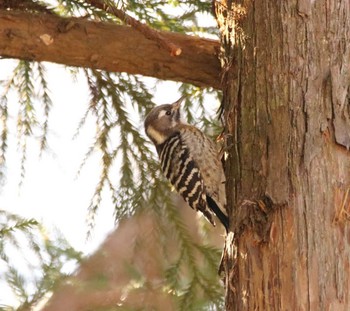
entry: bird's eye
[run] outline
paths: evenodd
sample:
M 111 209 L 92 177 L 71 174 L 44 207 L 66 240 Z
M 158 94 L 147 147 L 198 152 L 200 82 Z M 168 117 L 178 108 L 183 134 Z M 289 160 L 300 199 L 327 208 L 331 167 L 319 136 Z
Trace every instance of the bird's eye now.
M 167 110 L 165 114 L 167 115 L 171 115 L 171 111 L 169 110 Z

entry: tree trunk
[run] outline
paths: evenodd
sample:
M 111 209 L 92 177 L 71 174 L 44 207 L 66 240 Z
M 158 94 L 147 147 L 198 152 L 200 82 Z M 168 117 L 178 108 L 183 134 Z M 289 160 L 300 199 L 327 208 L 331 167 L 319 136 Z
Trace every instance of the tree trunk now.
M 225 120 L 228 158 L 226 162 L 228 205 L 232 209 L 231 222 L 232 234 L 228 235 L 224 260 L 227 310 L 350 310 L 350 232 L 349 228 L 350 212 L 350 22 L 350 2 L 333 0 L 323 1 L 288 0 L 284 1 L 226 1 L 216 2 L 216 14 L 221 33 L 222 48 L 221 61 L 223 69 L 223 108 Z M 250 205 L 246 203 L 254 202 L 259 204 Z

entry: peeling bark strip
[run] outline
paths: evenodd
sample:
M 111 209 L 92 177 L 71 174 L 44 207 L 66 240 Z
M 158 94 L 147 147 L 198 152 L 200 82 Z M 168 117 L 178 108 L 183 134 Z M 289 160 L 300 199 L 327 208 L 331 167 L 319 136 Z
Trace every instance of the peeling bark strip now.
M 350 227 L 349 220 L 350 158 L 350 94 L 350 2 L 336 0 L 318 1 L 287 0 L 283 1 L 222 0 L 215 1 L 217 18 L 221 33 L 221 62 L 223 69 L 223 111 L 228 154 L 226 166 L 228 204 L 232 211 L 232 230 L 226 241 L 226 256 L 224 260 L 226 287 L 226 310 L 330 310 L 345 311 L 350 310 Z M 265 195 L 269 196 L 275 204 L 283 207 L 268 215 L 264 224 L 265 218 L 255 214 L 242 218 L 246 212 L 240 202 L 247 200 L 252 202 Z M 263 228 L 269 228 L 266 242 L 261 240 L 251 219 L 262 219 Z
M 220 88 L 220 65 L 217 58 L 219 43 L 214 40 L 167 32 L 160 32 L 163 37 L 177 46 L 181 46 L 182 54 L 176 57 L 171 57 L 167 51 L 159 48 L 158 43 L 147 39 L 141 34 L 130 27 L 101 22 L 96 22 L 75 18 L 61 18 L 47 14 L 37 14 L 0 10 L 0 56 L 4 57 L 40 61 L 48 61 L 67 65 L 105 70 L 113 72 L 126 72 L 130 74 L 139 74 L 166 80 L 171 80 L 194 84 L 198 86 Z
M 334 133 L 335 141 L 340 145 L 350 150 L 350 45 L 348 44 L 348 49 L 347 53 L 348 57 L 343 60 L 340 66 L 334 66 L 331 70 L 332 98 L 332 104 Z M 350 35 L 349 35 L 343 39 L 349 41 L 350 41 Z

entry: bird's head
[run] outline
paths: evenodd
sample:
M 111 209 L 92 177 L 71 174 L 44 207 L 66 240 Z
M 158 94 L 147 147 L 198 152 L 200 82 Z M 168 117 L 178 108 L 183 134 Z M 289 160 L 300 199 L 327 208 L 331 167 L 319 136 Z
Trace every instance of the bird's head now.
M 161 144 L 167 139 L 173 135 L 178 131 L 178 124 L 184 123 L 181 119 L 180 110 L 180 106 L 185 97 L 181 97 L 181 98 L 172 104 L 166 104 L 155 107 L 150 112 L 146 117 L 144 124 L 146 133 L 149 138 L 157 145 Z

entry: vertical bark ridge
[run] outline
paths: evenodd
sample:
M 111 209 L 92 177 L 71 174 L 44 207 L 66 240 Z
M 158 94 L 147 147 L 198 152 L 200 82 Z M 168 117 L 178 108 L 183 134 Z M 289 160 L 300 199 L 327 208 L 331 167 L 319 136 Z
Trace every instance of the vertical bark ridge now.
M 231 257 L 235 271 L 232 284 L 226 300 L 227 310 L 346 310 L 350 309 L 350 298 L 347 294 L 350 289 L 350 229 L 348 213 L 350 209 L 350 199 L 346 199 L 346 193 L 350 186 L 350 94 L 350 3 L 346 1 L 253 1 L 221 1 L 232 14 L 222 11 L 217 11 L 222 40 L 221 63 L 224 71 L 223 102 L 227 138 L 229 154 L 227 166 L 227 183 L 228 203 L 232 210 L 235 236 L 233 240 L 237 248 L 236 257 Z M 262 239 L 254 228 L 238 217 L 240 202 L 245 199 L 253 200 L 267 194 L 277 206 L 285 206 L 275 213 L 267 215 L 272 220 L 266 222 L 270 227 L 268 231 L 268 241 Z M 244 15 L 233 14 L 239 8 Z M 233 31 L 228 31 L 228 25 L 234 25 Z

